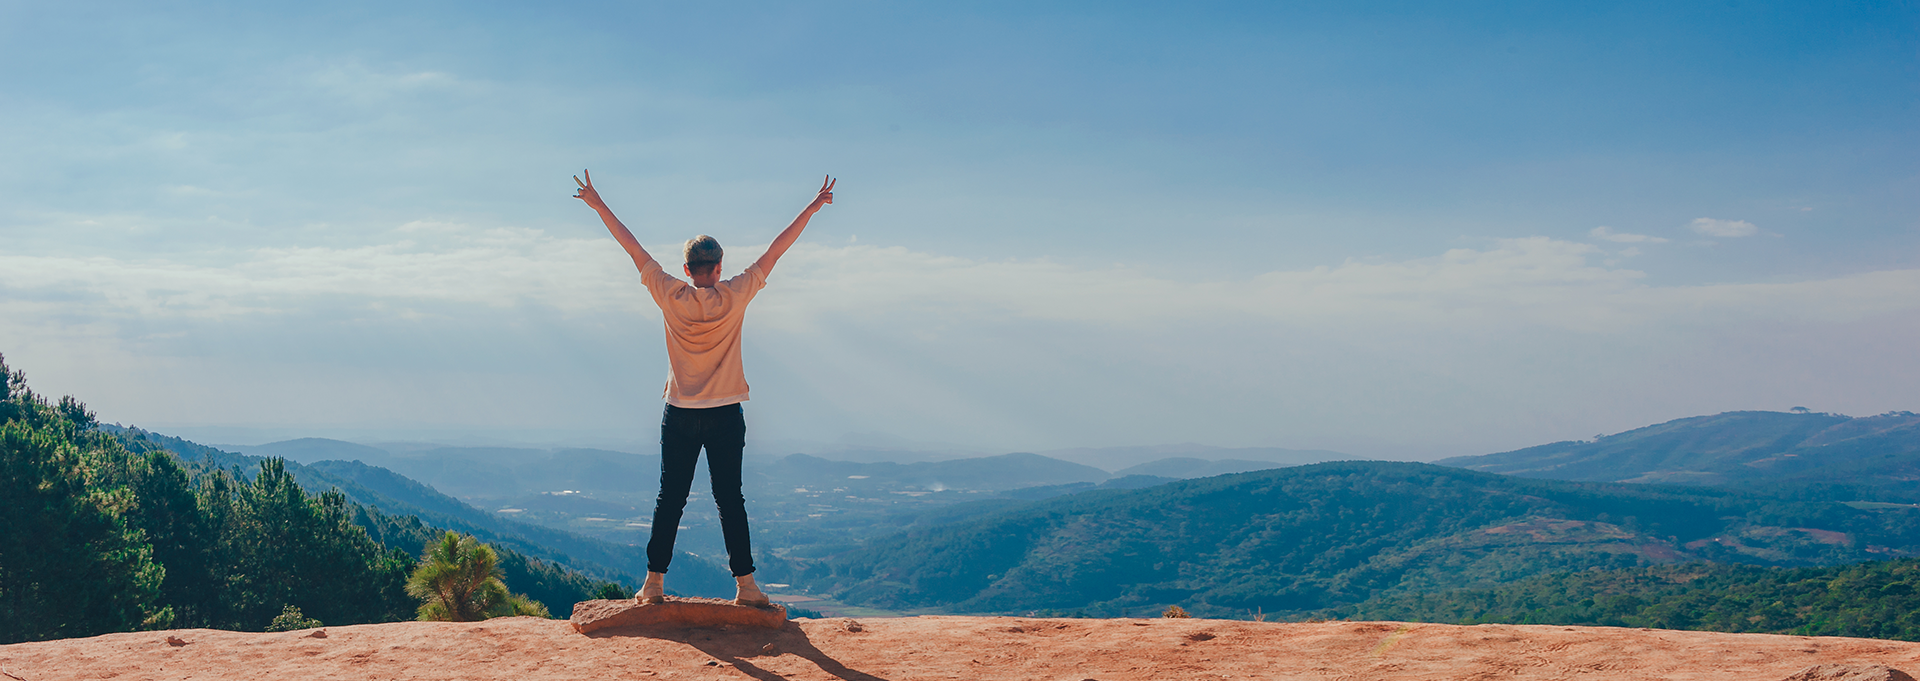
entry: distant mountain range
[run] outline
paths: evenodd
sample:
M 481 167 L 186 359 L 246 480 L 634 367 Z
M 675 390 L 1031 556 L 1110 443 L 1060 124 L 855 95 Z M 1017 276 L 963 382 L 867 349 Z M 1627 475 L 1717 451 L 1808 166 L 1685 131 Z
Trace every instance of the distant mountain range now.
M 1038 453 L 1048 457 L 1114 471 L 1116 475 L 1140 474 L 1167 475 L 1135 469 L 1166 460 L 1184 460 L 1257 462 L 1267 464 L 1253 470 L 1355 459 L 1356 457 L 1338 452 L 1323 450 L 1301 450 L 1277 448 L 1226 448 L 1187 443 L 1167 445 L 1093 448 L 1077 448 L 1043 451 Z M 1205 477 L 1200 474 L 1174 477 Z
M 456 447 L 434 446 L 394 450 L 323 438 L 305 438 L 253 446 L 221 445 L 233 451 L 256 456 L 273 456 L 311 465 L 323 461 L 355 461 L 385 469 L 431 485 L 434 489 L 461 498 L 507 499 L 526 495 L 567 490 L 627 492 L 656 486 L 659 473 L 658 456 L 594 449 L 570 449 L 550 450 L 496 447 Z
M 1198 478 L 1271 469 L 1281 467 L 1273 462 L 1238 459 L 1211 460 L 1187 457 L 1175 457 L 1155 460 L 1121 469 L 1113 473 L 1116 478 L 1131 476 L 1151 476 L 1163 478 L 1182 479 Z
M 1086 463 L 1032 453 L 900 463 L 884 461 L 841 461 L 801 453 L 780 457 L 750 456 L 746 483 L 780 493 L 792 488 L 838 487 L 1001 492 L 1013 489 L 1101 483 L 1114 478 L 1143 475 L 1172 479 L 1203 477 L 1315 462 L 1323 455 L 1339 457 L 1337 453 L 1271 449 L 1234 449 L 1181 446 L 1064 450 L 1075 458 L 1127 462 L 1168 453 L 1225 454 L 1270 457 L 1265 459 L 1238 458 L 1158 457 L 1111 472 Z M 525 506 L 530 496 L 568 491 L 621 499 L 630 507 L 652 496 L 657 486 L 659 456 L 593 449 L 546 450 L 523 448 L 416 446 L 387 448 L 319 438 L 307 438 L 259 445 L 220 445 L 224 449 L 255 456 L 274 456 L 309 465 L 325 461 L 357 461 L 421 481 L 446 494 L 469 500 L 518 501 L 513 506 Z
M 756 472 L 771 479 L 793 482 L 801 486 L 845 485 L 851 480 L 872 484 L 885 483 L 934 491 L 952 489 L 994 491 L 1082 482 L 1100 482 L 1112 477 L 1108 472 L 1093 467 L 1029 453 L 1014 453 L 997 456 L 901 464 L 888 462 L 862 463 L 832 461 L 804 454 L 794 454 L 756 466 Z
M 1680 419 L 1587 441 L 1560 442 L 1500 453 L 1440 460 L 1436 464 L 1515 476 L 1569 480 L 1749 487 L 1818 483 L 1869 487 L 1904 499 L 1920 495 L 1920 413 L 1894 412 L 1862 418 L 1835 414 L 1743 411 Z

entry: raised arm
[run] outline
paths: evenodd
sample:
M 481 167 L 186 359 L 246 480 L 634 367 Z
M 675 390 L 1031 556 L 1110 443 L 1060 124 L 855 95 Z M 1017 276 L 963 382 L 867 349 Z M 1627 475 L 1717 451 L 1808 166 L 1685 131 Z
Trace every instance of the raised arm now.
M 583 183 L 578 177 L 574 178 L 580 189 L 574 197 L 582 200 L 596 210 L 614 238 L 629 254 L 637 268 L 644 271 L 646 263 L 654 260 L 632 234 L 608 207 L 592 185 L 590 171 L 583 171 L 587 178 Z
M 763 276 L 769 273 L 777 262 L 799 237 L 813 215 L 822 207 L 833 202 L 832 190 L 836 180 L 829 177 L 823 183 L 812 202 L 777 236 L 768 249 L 755 263 L 760 269 Z

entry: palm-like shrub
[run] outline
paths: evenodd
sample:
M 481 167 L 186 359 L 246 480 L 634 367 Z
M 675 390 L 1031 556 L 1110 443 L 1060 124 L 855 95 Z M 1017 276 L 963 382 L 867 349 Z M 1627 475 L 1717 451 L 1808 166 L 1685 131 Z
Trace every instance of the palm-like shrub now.
M 419 620 L 466 622 L 483 620 L 492 617 L 523 615 L 543 617 L 550 616 L 545 606 L 522 595 L 510 593 L 503 581 L 497 555 L 492 548 L 469 535 L 448 531 L 438 541 L 427 545 L 421 562 L 409 579 L 406 588 L 409 594 L 424 601 L 417 611 Z

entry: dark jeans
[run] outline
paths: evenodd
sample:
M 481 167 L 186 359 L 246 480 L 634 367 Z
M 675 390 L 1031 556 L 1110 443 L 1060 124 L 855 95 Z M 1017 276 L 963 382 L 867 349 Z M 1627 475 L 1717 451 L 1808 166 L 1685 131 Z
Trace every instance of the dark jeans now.
M 647 551 L 649 571 L 665 573 L 672 559 L 677 533 L 702 447 L 707 451 L 712 491 L 719 515 L 731 571 L 735 577 L 754 573 L 748 524 L 742 491 L 742 461 L 746 428 L 741 404 L 701 409 L 680 408 L 670 404 L 665 407 L 661 427 L 661 480 Z

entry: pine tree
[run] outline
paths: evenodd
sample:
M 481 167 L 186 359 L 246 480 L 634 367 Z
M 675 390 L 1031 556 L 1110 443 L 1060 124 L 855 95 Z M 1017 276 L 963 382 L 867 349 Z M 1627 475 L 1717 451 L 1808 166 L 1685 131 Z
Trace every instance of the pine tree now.
M 544 606 L 521 595 L 510 593 L 505 586 L 495 550 L 471 536 L 449 531 L 425 548 L 421 562 L 407 582 L 407 592 L 423 601 L 418 610 L 418 620 L 467 622 L 502 616 L 523 615 L 545 617 L 549 614 Z
M 206 603 L 218 590 L 212 579 L 209 566 L 211 535 L 188 475 L 173 455 L 157 448 L 146 452 L 137 459 L 136 474 L 131 483 L 136 499 L 132 520 L 143 532 L 156 562 L 164 567 L 165 575 L 160 587 L 160 601 L 172 608 L 174 617 L 171 626 L 175 628 L 206 627 L 212 625 Z
M 323 621 L 339 625 L 405 619 L 408 602 L 404 581 L 413 561 L 404 552 L 384 550 L 361 528 L 352 523 L 353 512 L 344 495 L 333 489 L 313 497 L 302 489 L 280 459 L 266 459 L 252 482 L 227 484 L 222 474 L 209 481 L 204 506 L 224 521 L 215 549 L 223 575 L 218 575 L 221 602 L 216 605 L 226 628 L 261 630 L 290 604 Z
M 0 355 L 0 500 L 0 608 L 0 644 L 89 635 L 166 625 L 173 612 L 161 604 L 158 592 L 164 576 L 140 530 L 125 517 L 135 504 L 135 493 L 121 482 L 127 477 L 114 469 L 118 444 L 93 432 L 93 415 L 70 396 L 55 406 L 26 388 L 24 374 L 9 369 Z

